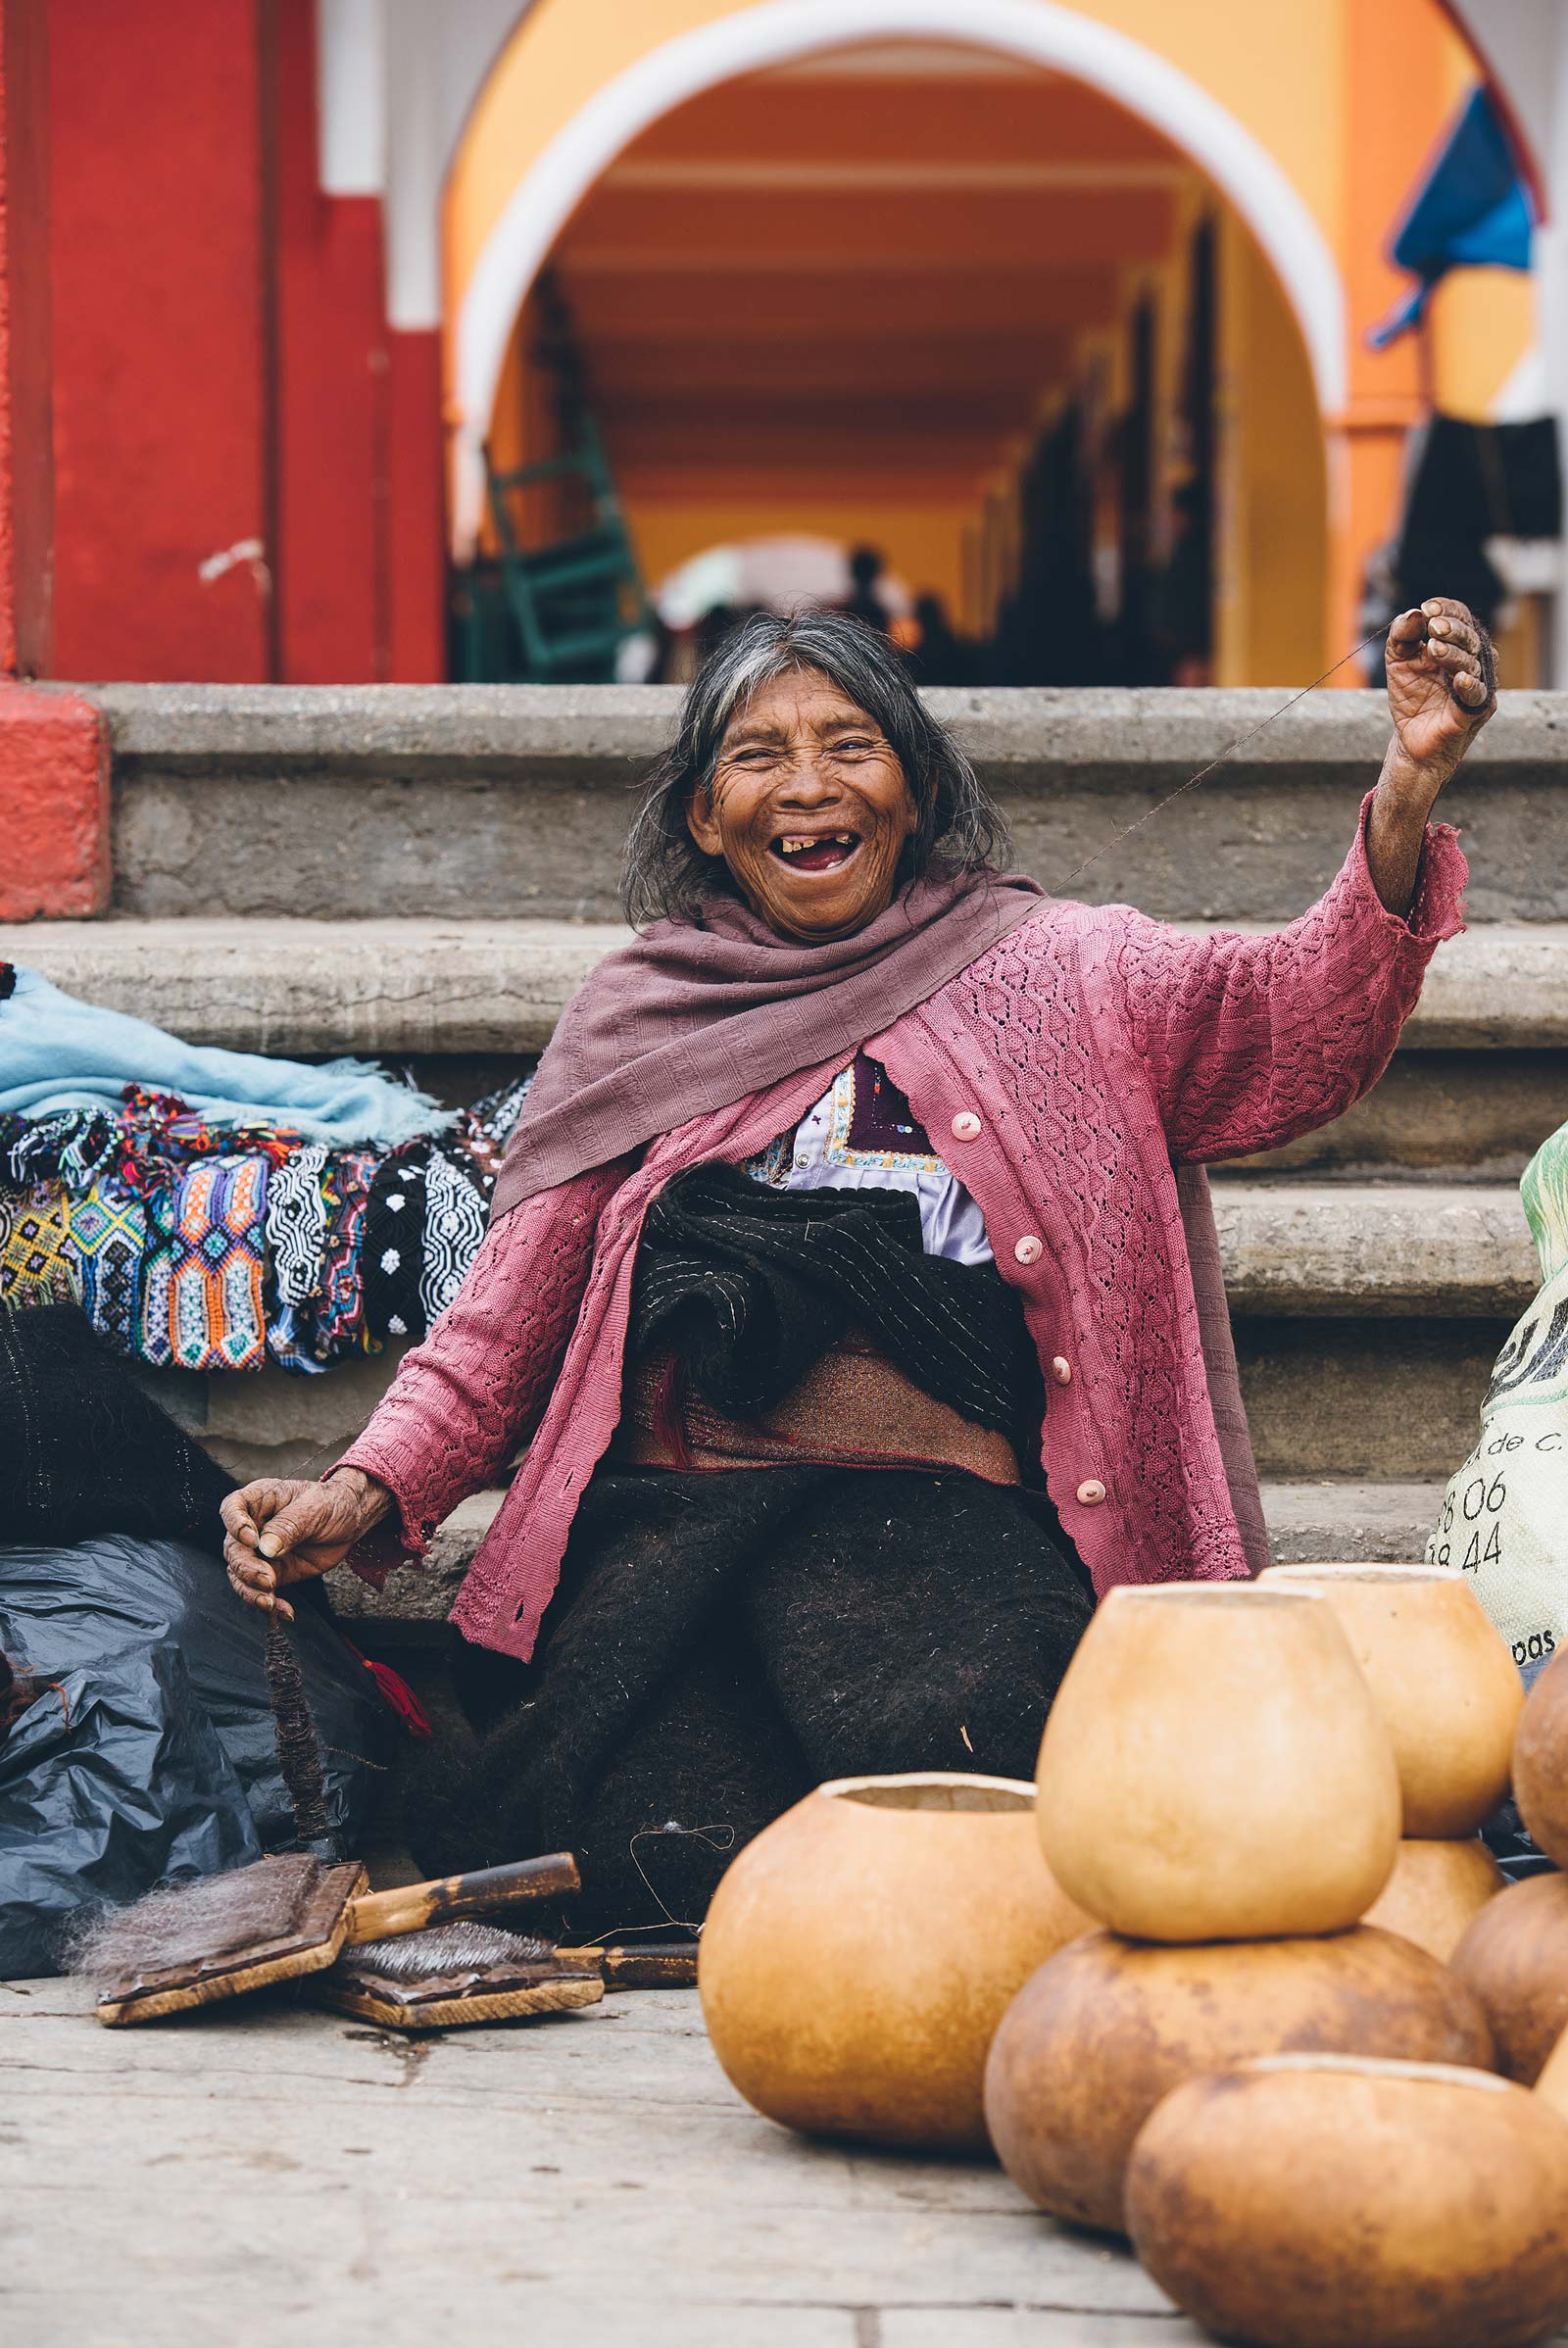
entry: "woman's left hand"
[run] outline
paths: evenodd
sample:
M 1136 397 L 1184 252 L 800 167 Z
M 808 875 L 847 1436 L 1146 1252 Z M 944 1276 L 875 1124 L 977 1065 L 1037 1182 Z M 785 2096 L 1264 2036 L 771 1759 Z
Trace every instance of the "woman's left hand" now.
M 1400 613 L 1389 631 L 1386 661 L 1389 701 L 1403 763 L 1429 785 L 1433 800 L 1456 770 L 1472 741 L 1496 710 L 1495 664 L 1490 638 L 1465 605 L 1451 598 L 1433 598 L 1418 609 Z

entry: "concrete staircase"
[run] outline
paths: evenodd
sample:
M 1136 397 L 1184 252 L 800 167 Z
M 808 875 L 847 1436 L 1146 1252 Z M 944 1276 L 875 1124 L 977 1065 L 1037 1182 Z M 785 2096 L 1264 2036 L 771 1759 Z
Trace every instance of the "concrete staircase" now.
M 204 1043 L 307 1055 L 361 1052 L 408 1068 L 446 1100 L 471 1099 L 543 1048 L 565 998 L 616 939 L 615 881 L 634 782 L 669 729 L 674 692 L 646 688 L 97 689 L 114 744 L 115 906 L 106 921 L 0 928 L 0 955 L 30 963 L 74 993 L 145 1015 Z M 1324 1134 L 1215 1176 L 1216 1202 L 1243 1374 L 1276 1547 L 1291 1556 L 1417 1554 L 1445 1478 L 1468 1448 L 1493 1356 L 1537 1281 L 1515 1185 L 1528 1154 L 1568 1113 L 1568 869 L 1556 818 L 1568 696 L 1510 696 L 1443 811 L 1463 826 L 1474 868 L 1468 933 L 1442 950 L 1396 1064 L 1368 1101 Z M 1388 734 L 1380 699 L 1325 693 L 1294 709 L 1158 822 L 1114 838 L 1283 698 L 1257 693 L 933 693 L 1008 811 L 1024 866 L 1065 894 L 1128 900 L 1185 926 L 1275 924 L 1307 905 L 1338 869 Z M 385 1356 L 316 1380 L 166 1378 L 159 1391 L 236 1471 L 323 1465 L 368 1413 L 393 1366 Z M 482 1497 L 452 1520 L 431 1576 L 396 1575 L 382 1605 L 353 1586 L 345 1600 L 427 1637 L 487 1515 Z

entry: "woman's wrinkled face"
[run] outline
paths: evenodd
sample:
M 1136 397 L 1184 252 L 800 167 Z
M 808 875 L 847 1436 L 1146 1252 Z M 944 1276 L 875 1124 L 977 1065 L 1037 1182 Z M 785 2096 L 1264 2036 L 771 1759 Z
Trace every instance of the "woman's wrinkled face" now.
M 767 684 L 732 718 L 722 741 L 710 788 L 697 795 L 688 811 L 689 828 L 703 853 L 723 859 L 750 906 L 780 935 L 809 943 L 851 936 L 892 903 L 901 854 L 919 817 L 899 759 L 878 725 L 820 671 L 801 669 Z

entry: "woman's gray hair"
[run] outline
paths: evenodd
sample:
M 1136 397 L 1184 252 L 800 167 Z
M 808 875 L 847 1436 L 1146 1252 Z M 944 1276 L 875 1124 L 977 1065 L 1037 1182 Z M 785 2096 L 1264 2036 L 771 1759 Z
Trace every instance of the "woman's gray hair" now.
M 924 708 L 901 654 L 886 637 L 838 612 L 811 610 L 791 617 L 762 612 L 747 620 L 709 654 L 687 691 L 675 738 L 649 775 L 629 838 L 622 884 L 622 907 L 634 927 L 662 916 L 688 920 L 725 875 L 723 862 L 701 852 L 688 829 L 687 811 L 695 795 L 710 787 L 721 744 L 732 720 L 763 687 L 791 672 L 809 669 L 823 674 L 875 721 L 898 758 L 917 807 L 919 821 L 900 861 L 900 887 L 935 866 L 950 874 L 984 870 L 1010 853 L 1005 824 L 961 749 Z

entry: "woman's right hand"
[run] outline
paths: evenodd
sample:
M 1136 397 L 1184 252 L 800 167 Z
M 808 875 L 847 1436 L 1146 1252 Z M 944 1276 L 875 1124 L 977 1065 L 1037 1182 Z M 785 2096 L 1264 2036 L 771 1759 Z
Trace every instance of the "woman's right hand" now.
M 341 1562 L 353 1546 L 396 1505 L 389 1491 L 359 1469 L 345 1469 L 322 1482 L 282 1479 L 261 1479 L 226 1496 L 220 1511 L 225 1530 L 224 1558 L 231 1587 L 244 1602 L 293 1618 L 293 1609 L 277 1592 L 281 1586 L 320 1576 Z

